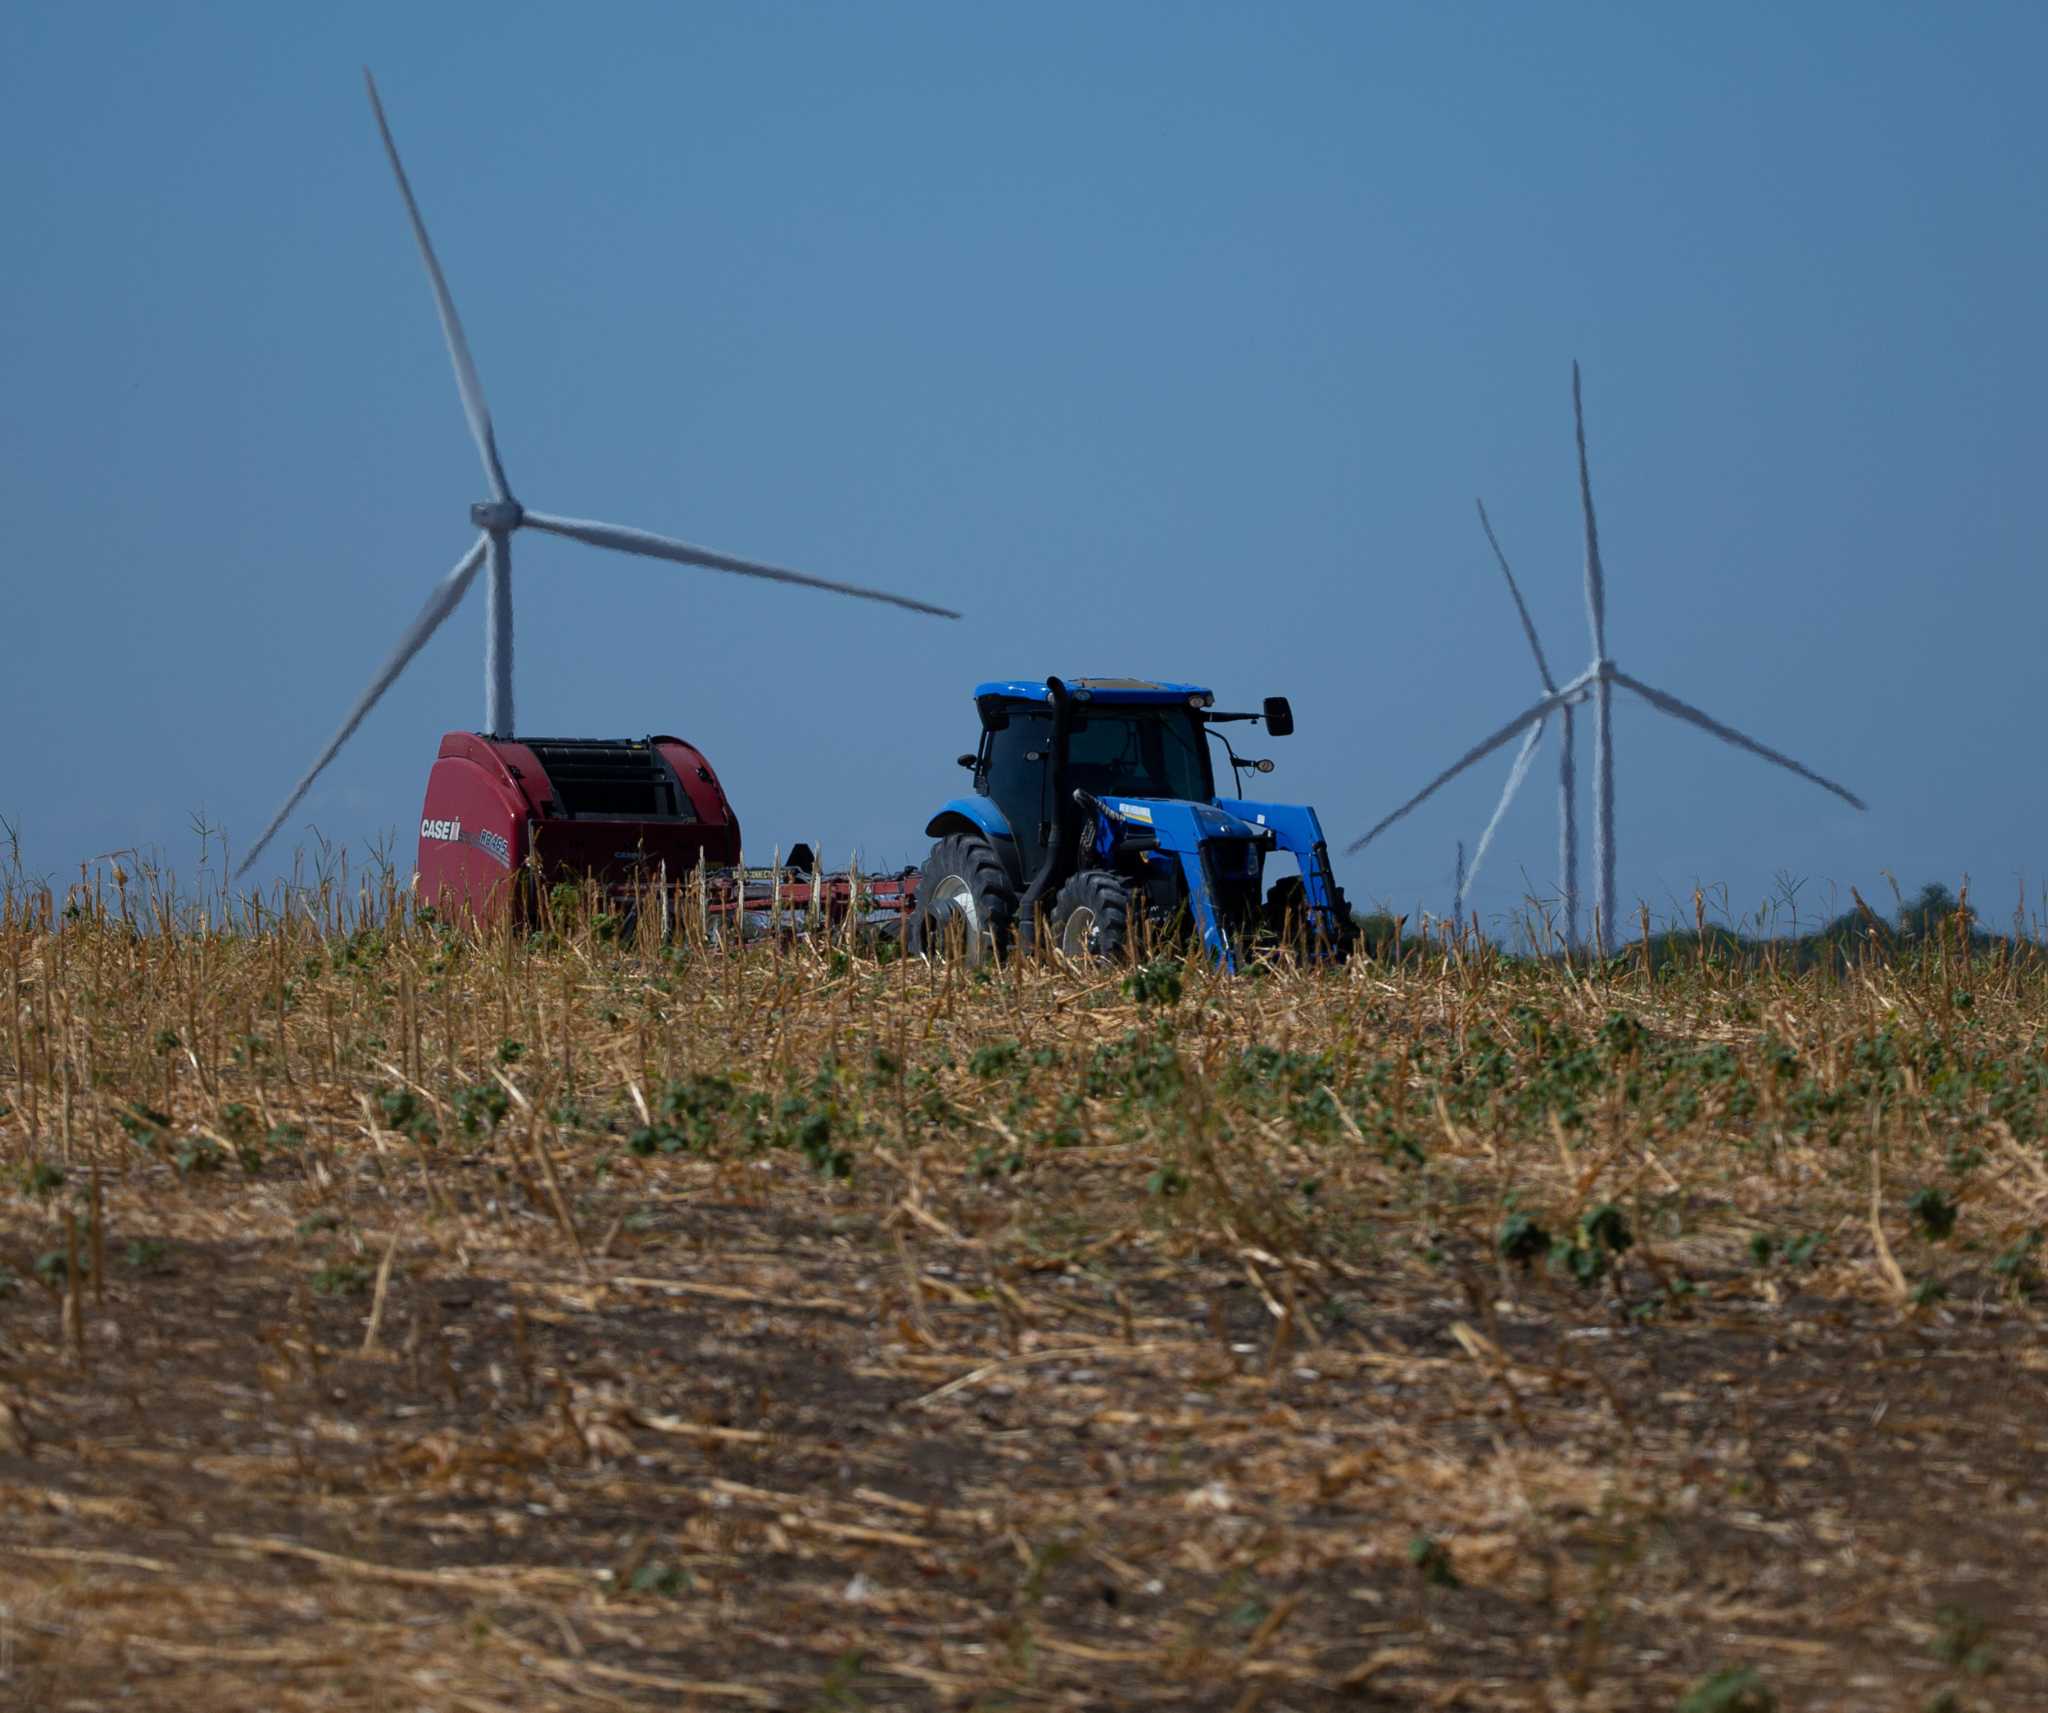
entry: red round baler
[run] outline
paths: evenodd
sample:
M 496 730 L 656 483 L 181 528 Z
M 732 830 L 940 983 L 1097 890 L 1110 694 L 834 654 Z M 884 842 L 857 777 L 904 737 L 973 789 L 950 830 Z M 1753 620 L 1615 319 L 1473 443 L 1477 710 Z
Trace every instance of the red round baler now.
M 420 828 L 416 884 L 422 900 L 444 911 L 489 920 L 508 906 L 524 914 L 527 900 L 519 879 L 532 867 L 541 881 L 590 877 L 617 894 L 634 894 L 650 884 L 678 883 L 701 866 L 723 868 L 740 862 L 742 833 L 732 808 L 710 764 L 694 746 L 674 736 L 651 736 L 643 740 L 499 739 L 456 731 L 445 735 L 430 773 Z

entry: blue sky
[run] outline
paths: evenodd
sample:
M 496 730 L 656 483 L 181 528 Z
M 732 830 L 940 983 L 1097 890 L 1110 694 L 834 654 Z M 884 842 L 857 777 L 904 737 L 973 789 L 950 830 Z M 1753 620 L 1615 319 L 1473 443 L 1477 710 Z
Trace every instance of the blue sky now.
M 1991 915 L 2041 891 L 2031 740 L 2044 618 L 2044 129 L 2038 93 L 2048 14 L 2029 5 L 1046 7 L 475 6 L 86 8 L 21 2 L 0 13 L 0 381 L 1 803 L 31 869 L 62 878 L 96 852 L 151 845 L 189 868 L 196 810 L 248 843 L 470 534 L 482 482 L 358 72 L 371 64 L 464 316 L 519 497 L 960 606 L 960 625 L 518 537 L 520 726 L 557 735 L 685 734 L 714 758 L 756 853 L 803 837 L 876 865 L 922 858 L 924 816 L 957 786 L 977 679 L 1053 671 L 1190 677 L 1234 704 L 1284 690 L 1299 714 L 1270 792 L 1315 803 L 1341 845 L 1535 695 L 1535 673 L 1472 511 L 1484 495 L 1560 669 L 1587 658 L 1568 370 L 1583 361 L 1617 661 L 1861 791 L 1868 815 L 1628 702 L 1616 710 L 1621 903 L 1669 915 L 1706 883 L 1740 915 L 1798 876 L 1803 915 L 1965 872 Z M 480 586 L 316 788 L 286 838 L 411 839 L 437 735 L 483 720 Z M 1441 911 L 1506 772 L 1503 752 L 1339 870 L 1354 898 Z M 1549 760 L 1519 802 L 1471 903 L 1491 922 L 1557 886 Z

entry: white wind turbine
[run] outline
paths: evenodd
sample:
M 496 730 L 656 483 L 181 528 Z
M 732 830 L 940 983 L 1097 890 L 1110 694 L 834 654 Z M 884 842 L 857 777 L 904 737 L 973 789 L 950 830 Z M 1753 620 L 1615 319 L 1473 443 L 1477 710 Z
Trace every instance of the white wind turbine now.
M 958 612 L 915 599 L 722 554 L 680 540 L 624 526 L 546 514 L 527 509 L 513 498 L 496 446 L 492 422 L 457 313 L 396 148 L 373 78 L 364 73 L 373 113 L 428 274 L 467 420 L 480 454 L 492 498 L 470 507 L 470 520 L 482 533 L 437 586 L 332 738 L 238 866 L 237 876 L 244 874 L 378 700 L 461 601 L 482 565 L 489 563 L 486 645 L 486 726 L 492 737 L 513 736 L 511 534 L 525 527 L 632 554 L 854 596 L 946 618 L 959 618 Z
M 1355 853 L 1462 772 L 1524 732 L 1528 732 L 1487 832 L 1488 839 L 1525 776 L 1545 723 L 1553 712 L 1563 716 L 1564 736 L 1560 789 L 1562 820 L 1561 852 L 1570 944 L 1577 948 L 1577 890 L 1572 709 L 1590 697 L 1595 717 L 1594 817 L 1599 890 L 1593 925 L 1596 944 L 1610 945 L 1615 929 L 1615 799 L 1611 717 L 1612 691 L 1618 684 L 1660 711 L 1819 785 L 1860 811 L 1867 807 L 1854 793 L 1788 756 L 1741 733 L 1691 705 L 1620 670 L 1606 651 L 1605 590 L 1587 456 L 1579 367 L 1573 363 L 1573 397 L 1581 496 L 1586 538 L 1585 585 L 1593 658 L 1585 671 L 1561 687 L 1553 683 L 1531 620 L 1510 572 L 1508 577 L 1547 692 L 1538 702 L 1470 750 L 1347 848 Z

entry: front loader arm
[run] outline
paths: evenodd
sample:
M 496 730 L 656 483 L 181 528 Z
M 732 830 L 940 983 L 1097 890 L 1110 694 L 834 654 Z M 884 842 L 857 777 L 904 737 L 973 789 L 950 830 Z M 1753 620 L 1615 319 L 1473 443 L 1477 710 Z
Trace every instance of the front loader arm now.
M 1344 926 L 1337 920 L 1336 885 L 1324 834 L 1315 810 L 1310 806 L 1263 803 L 1219 798 L 1216 806 L 1241 819 L 1269 829 L 1274 835 L 1276 848 L 1294 854 L 1302 877 L 1305 904 L 1317 919 L 1315 927 L 1334 938 Z
M 1218 914 L 1211 878 L 1205 866 L 1203 853 L 1198 849 L 1175 852 L 1181 864 L 1191 910 L 1206 949 L 1224 972 L 1235 973 L 1239 967 L 1235 952 Z

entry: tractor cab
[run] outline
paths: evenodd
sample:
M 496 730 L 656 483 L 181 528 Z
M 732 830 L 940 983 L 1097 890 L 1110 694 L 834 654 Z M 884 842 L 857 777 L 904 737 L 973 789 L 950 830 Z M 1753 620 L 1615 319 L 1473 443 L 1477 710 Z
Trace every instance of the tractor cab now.
M 973 692 L 981 727 L 977 749 L 958 758 L 972 776 L 972 792 L 945 805 L 926 828 L 938 841 L 922 873 L 914 936 L 925 950 L 936 949 L 941 929 L 962 929 L 970 957 L 1001 951 L 1015 938 L 1034 939 L 1042 916 L 1062 950 L 1074 956 L 1119 954 L 1142 922 L 1161 932 L 1192 925 L 1218 960 L 1234 965 L 1243 946 L 1262 932 L 1294 929 L 1340 955 L 1350 946 L 1351 919 L 1329 869 L 1327 851 L 1313 810 L 1218 795 L 1217 753 L 1231 765 L 1235 790 L 1245 769 L 1268 773 L 1274 764 L 1237 755 L 1217 727 L 1235 721 L 1263 722 L 1272 737 L 1293 731 L 1287 699 L 1269 697 L 1258 714 L 1217 712 L 1212 692 L 1197 684 L 1119 678 L 986 681 Z M 1265 858 L 1281 850 L 1294 856 L 1299 872 L 1262 891 Z
M 1037 869 L 1055 832 L 1060 784 L 1104 796 L 1210 801 L 1214 795 L 1213 771 L 1200 713 L 1212 698 L 1197 686 L 1118 680 L 1076 680 L 1066 726 L 1064 767 L 1055 765 L 1055 709 L 1043 683 L 983 684 L 974 692 L 982 726 L 981 747 L 972 759 L 976 790 L 999 808 L 1011 831 L 1020 883 Z

